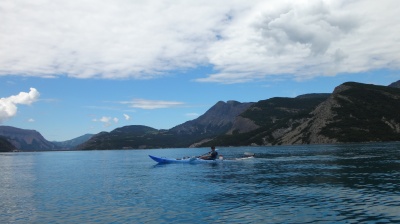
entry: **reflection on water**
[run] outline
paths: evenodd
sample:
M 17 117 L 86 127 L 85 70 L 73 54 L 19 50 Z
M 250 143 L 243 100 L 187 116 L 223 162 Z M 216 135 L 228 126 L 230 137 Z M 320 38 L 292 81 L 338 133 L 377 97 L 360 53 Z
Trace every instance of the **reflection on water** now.
M 158 165 L 148 158 L 147 154 L 171 157 L 189 156 L 203 154 L 207 149 L 178 149 L 72 152 L 12 153 L 0 154 L 0 223 L 48 223 L 52 222 L 83 223 L 275 223 L 325 223 L 400 222 L 400 143 L 366 144 L 342 145 L 220 148 L 218 152 L 227 158 L 240 156 L 246 151 L 255 152 L 257 158 L 251 160 L 213 164 L 178 164 Z
M 27 220 L 36 216 L 35 207 L 33 198 L 34 194 L 33 190 L 31 187 L 36 180 L 35 172 L 33 172 L 34 157 L 30 156 L 28 153 L 24 155 L 24 159 L 20 160 L 11 154 L 4 153 L 0 157 L 0 224 L 4 217 L 7 220 L 14 220 L 23 219 Z

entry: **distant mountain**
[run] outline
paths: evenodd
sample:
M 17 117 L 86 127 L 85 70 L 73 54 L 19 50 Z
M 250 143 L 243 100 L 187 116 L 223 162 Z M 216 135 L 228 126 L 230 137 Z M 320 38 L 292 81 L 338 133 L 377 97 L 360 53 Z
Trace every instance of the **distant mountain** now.
M 10 142 L 13 146 L 22 151 L 42 151 L 53 150 L 57 148 L 56 145 L 46 140 L 38 131 L 32 130 L 21 129 L 9 126 L 0 126 L 0 135 L 6 138 L 8 142 Z
M 17 148 L 10 143 L 7 139 L 8 138 L 4 137 L 0 136 L 0 152 L 11 152 L 17 150 Z
M 51 142 L 56 145 L 58 149 L 62 149 L 67 150 L 73 149 L 79 145 L 87 141 L 93 136 L 95 135 L 91 134 L 86 134 L 84 135 L 70 140 L 59 142 L 55 141 Z
M 94 136 L 87 142 L 79 146 L 78 149 L 86 150 L 95 149 L 116 149 L 139 148 L 155 148 L 178 147 L 187 147 L 197 142 L 206 141 L 216 137 L 217 136 L 226 133 L 233 125 L 235 118 L 253 104 L 251 103 L 240 103 L 236 101 L 230 101 L 226 102 L 220 101 L 213 106 L 204 114 L 198 118 L 184 123 L 168 130 L 158 130 L 150 127 L 137 125 L 127 126 L 113 130 L 110 133 L 106 132 L 102 132 Z
M 77 149 L 82 150 L 87 150 L 96 149 L 100 150 L 109 149 L 116 149 L 147 148 L 151 148 L 162 147 L 156 141 L 151 141 L 160 134 L 159 130 L 150 127 L 139 125 L 132 125 L 118 128 L 110 132 L 101 132 L 93 136 L 86 142 L 78 146 Z

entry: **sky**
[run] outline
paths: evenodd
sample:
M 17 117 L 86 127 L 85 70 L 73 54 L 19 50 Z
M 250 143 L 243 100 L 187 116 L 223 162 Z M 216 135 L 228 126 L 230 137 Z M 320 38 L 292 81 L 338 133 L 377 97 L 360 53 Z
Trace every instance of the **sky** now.
M 400 23 L 397 0 L 307 0 L 286 1 L 282 0 L 191 0 L 101 0 L 1 0 L 0 5 L 0 124 L 24 129 L 37 130 L 49 141 L 63 141 L 72 139 L 88 133 L 95 134 L 129 125 L 144 125 L 159 129 L 168 129 L 198 117 L 219 101 L 255 102 L 275 97 L 293 97 L 308 93 L 331 93 L 336 86 L 348 81 L 382 85 L 388 85 L 400 79 Z

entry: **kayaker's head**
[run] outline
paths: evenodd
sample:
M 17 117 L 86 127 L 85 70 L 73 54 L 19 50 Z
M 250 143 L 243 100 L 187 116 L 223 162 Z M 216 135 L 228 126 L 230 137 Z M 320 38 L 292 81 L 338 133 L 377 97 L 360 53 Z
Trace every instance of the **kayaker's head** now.
M 215 146 L 211 146 L 211 150 L 214 151 L 215 151 Z

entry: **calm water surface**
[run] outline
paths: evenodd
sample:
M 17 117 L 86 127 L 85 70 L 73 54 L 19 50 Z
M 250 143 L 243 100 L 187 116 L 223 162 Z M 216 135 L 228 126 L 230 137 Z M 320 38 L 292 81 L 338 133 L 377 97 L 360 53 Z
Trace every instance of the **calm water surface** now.
M 66 152 L 0 153 L 0 223 L 389 223 L 400 222 L 400 143 L 381 144 L 322 145 L 316 146 L 241 147 L 235 148 L 219 148 L 218 152 L 226 157 L 237 157 L 246 152 L 256 153 L 257 158 L 238 162 L 226 162 L 218 164 L 178 164 L 158 165 L 148 158 L 148 154 L 170 157 L 192 156 L 205 153 L 209 149 L 176 149 Z

